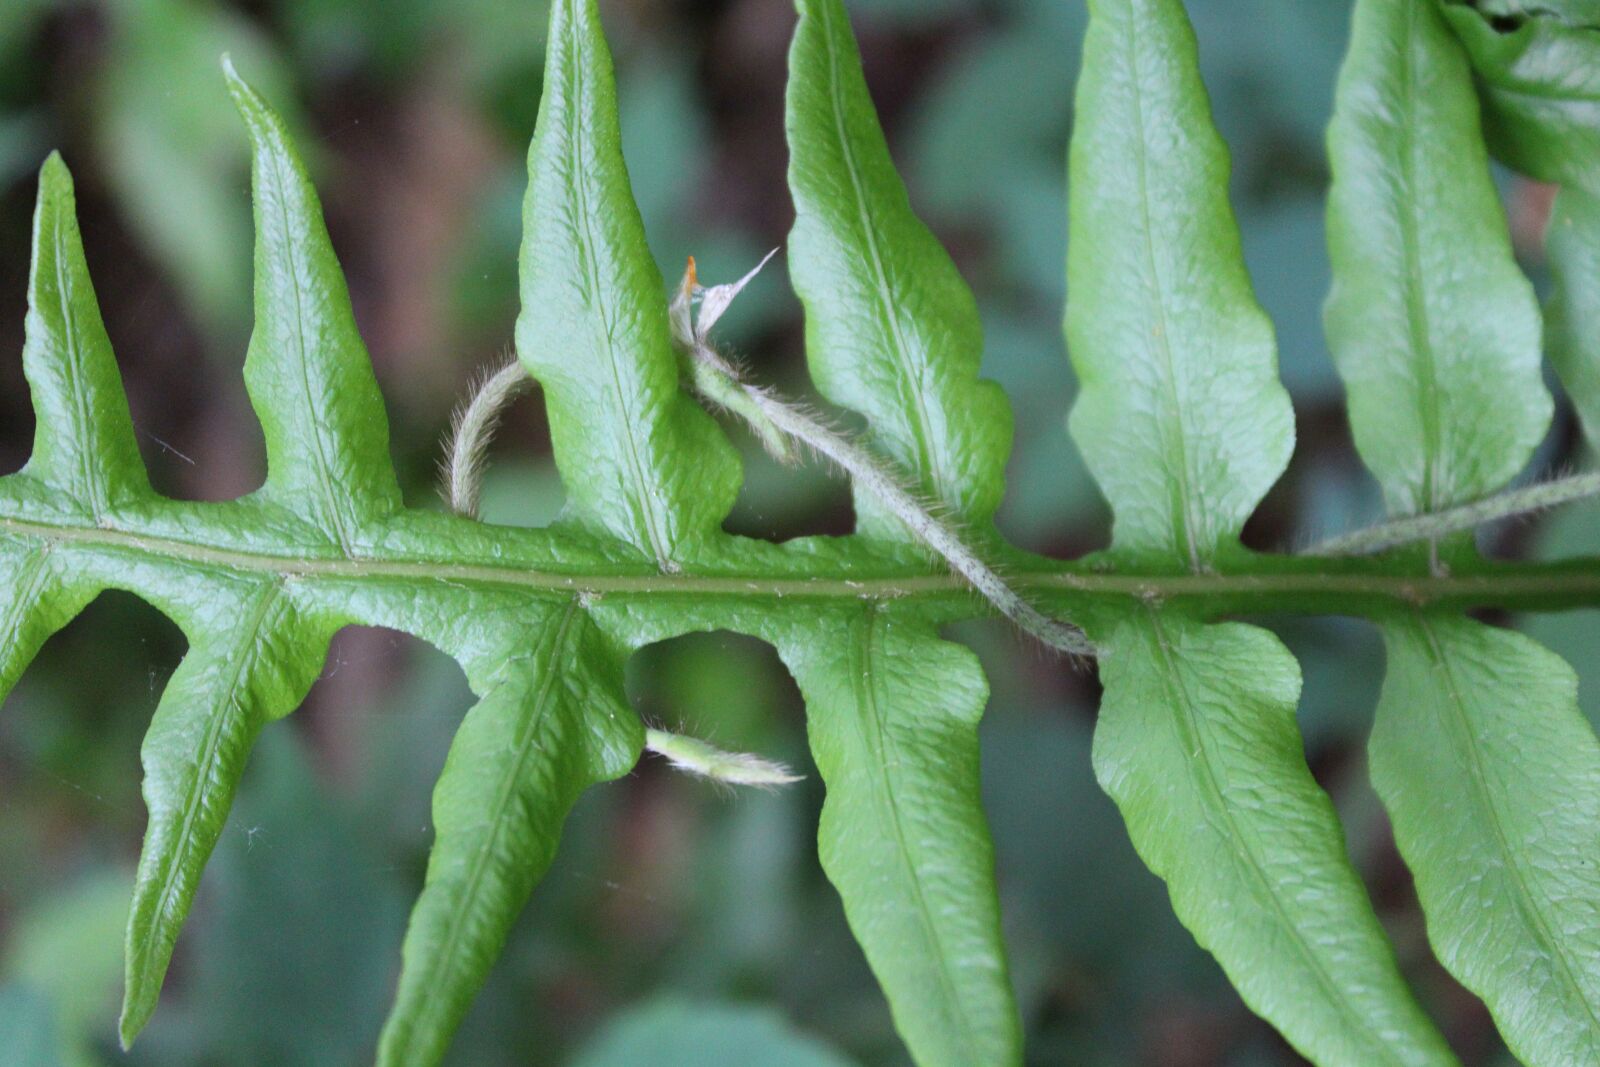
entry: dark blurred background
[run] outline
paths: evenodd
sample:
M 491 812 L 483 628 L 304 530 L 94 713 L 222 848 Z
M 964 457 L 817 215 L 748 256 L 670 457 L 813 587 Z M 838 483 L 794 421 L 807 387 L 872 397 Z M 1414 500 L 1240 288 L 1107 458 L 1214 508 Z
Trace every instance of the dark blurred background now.
M 35 169 L 58 146 L 76 173 L 87 252 L 156 486 L 178 497 L 228 499 L 260 484 L 264 450 L 239 377 L 249 325 L 251 235 L 244 140 L 217 69 L 223 51 L 290 116 L 314 170 L 392 417 L 396 457 L 412 504 L 432 506 L 439 441 L 456 398 L 512 338 L 524 155 L 538 106 L 545 9 L 539 0 L 0 0 L 0 474 L 24 463 L 34 427 L 19 364 Z M 430 787 L 470 695 L 455 664 L 419 642 L 384 630 L 344 632 L 306 708 L 263 738 L 179 949 L 159 1016 L 131 1055 L 114 1044 L 124 909 L 141 834 L 138 742 L 184 642 L 172 624 L 133 597 L 108 593 L 51 642 L 0 714 L 0 1060 L 11 1067 L 345 1065 L 367 1063 L 394 978 L 406 911 L 425 870 Z M 629 667 L 633 699 L 650 720 L 789 760 L 811 777 L 784 792 L 723 794 L 652 764 L 589 795 L 456 1044 L 453 1065 L 905 1065 L 887 1013 L 816 861 L 813 834 L 822 792 L 805 753 L 802 703 L 770 647 L 717 633 L 647 648 Z M 1074 387 L 1059 332 L 1065 240 L 1063 165 L 1085 12 L 1083 0 L 854 0 L 868 78 L 917 206 L 950 247 L 981 300 L 988 338 L 984 369 L 1011 394 L 1019 432 L 1002 527 L 1019 545 L 1066 557 L 1103 545 L 1109 519 L 1063 428 Z M 1088 764 L 1095 682 L 1037 654 L 997 624 L 968 624 L 955 634 L 981 651 L 993 682 L 983 764 L 1010 944 L 1033 1064 L 1265 1067 L 1303 1062 L 1246 1010 L 1170 913 L 1162 886 L 1139 865 Z M 1253 546 L 1278 550 L 1373 519 L 1380 501 L 1354 459 L 1318 316 L 1329 278 L 1322 244 L 1323 134 L 1348 17 L 1348 0 L 1190 0 L 1219 124 L 1235 150 L 1234 192 L 1253 278 L 1280 331 L 1282 370 L 1298 409 L 1300 443 L 1292 469 L 1247 532 Z M 602 4 L 618 62 L 627 156 L 653 246 L 669 280 L 694 253 L 704 280 L 731 280 L 784 239 L 793 215 L 784 184 L 782 89 L 793 15 L 787 0 L 614 0 Z M 1510 1064 L 1483 1010 L 1429 959 L 1411 886 L 1365 778 L 1362 748 L 1381 677 L 1381 649 L 1369 628 L 1338 620 L 1267 620 L 1299 654 L 1308 680 L 1301 715 L 1311 765 L 1344 813 L 1351 849 L 1420 995 L 1469 1065 Z M 733 527 L 759 537 L 848 531 L 847 490 L 820 469 L 782 472 L 743 439 L 749 479 Z M 485 517 L 519 525 L 548 521 L 562 502 L 538 398 L 520 401 L 495 446 Z M 725 333 L 761 379 L 804 394 L 800 314 L 778 260 L 725 319 Z M 1593 512 L 1491 532 L 1485 547 L 1506 555 L 1600 549 Z M 1536 278 L 1545 192 L 1501 176 L 1520 249 Z M 1529 629 L 1582 664 L 1595 632 L 1591 615 L 1537 619 Z M 1571 419 L 1563 412 L 1536 469 L 1575 462 Z

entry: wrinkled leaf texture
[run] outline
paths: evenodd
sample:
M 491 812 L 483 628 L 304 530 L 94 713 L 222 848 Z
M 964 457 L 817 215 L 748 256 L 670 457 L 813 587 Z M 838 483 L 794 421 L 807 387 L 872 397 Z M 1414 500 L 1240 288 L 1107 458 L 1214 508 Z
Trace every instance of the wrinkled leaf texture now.
M 680 389 L 661 280 L 648 250 L 621 156 L 612 65 L 593 0 L 552 4 L 545 94 L 531 153 L 518 352 L 544 388 L 569 509 L 551 530 L 502 530 L 404 507 L 390 460 L 386 415 L 312 185 L 278 115 L 229 68 L 228 83 L 251 138 L 255 228 L 255 323 L 244 374 L 267 441 L 268 477 L 261 490 L 233 503 L 199 505 L 160 498 L 150 489 L 86 266 L 66 167 L 53 156 L 41 173 L 25 363 L 41 427 L 29 467 L 0 482 L 0 689 L 8 690 L 40 645 L 104 588 L 130 588 L 176 619 L 192 648 L 165 693 L 142 750 L 149 823 L 129 926 L 123 1040 L 130 1043 L 152 1014 L 171 955 L 258 732 L 295 708 L 319 673 L 333 632 L 354 623 L 402 628 L 460 661 L 480 702 L 464 717 L 434 795 L 435 846 L 405 940 L 395 1005 L 378 1042 L 380 1064 L 436 1064 L 556 845 L 564 816 L 582 790 L 634 766 L 643 732 L 620 687 L 626 653 L 651 639 L 740 620 L 701 620 L 692 601 L 659 610 L 577 591 L 584 577 L 639 578 L 690 571 L 804 576 L 887 560 L 908 574 L 929 566 L 897 524 L 864 517 L 864 537 L 780 548 L 731 538 L 720 529 L 739 485 L 738 459 L 719 429 Z M 821 832 L 823 859 L 919 1063 L 1021 1063 L 1020 1030 L 1001 943 L 991 844 L 978 802 L 976 728 L 988 691 L 972 653 L 943 641 L 916 613 L 868 604 L 846 612 L 774 607 L 743 622 L 778 645 L 810 698 L 813 744 L 830 794 Z M 911 213 L 876 124 L 843 8 L 837 2 L 805 4 L 795 50 L 795 186 L 813 231 L 812 273 L 881 234 L 861 226 L 883 222 L 920 243 L 912 252 L 886 240 L 871 284 L 812 285 L 805 294 L 820 332 L 898 308 L 903 348 L 885 373 L 875 347 L 834 363 L 829 397 L 869 416 L 877 446 L 965 516 L 987 523 L 998 503 L 1012 424 L 999 389 L 976 381 L 977 313 L 953 267 Z M 955 300 L 951 321 L 927 326 L 903 302 L 920 292 L 933 307 Z M 926 417 L 909 430 L 900 415 L 907 403 Z
M 973 654 L 938 635 L 951 610 L 848 595 L 851 574 L 932 574 L 915 537 L 879 501 L 857 494 L 858 534 L 769 545 L 720 530 L 740 486 L 738 458 L 714 421 L 682 391 L 663 291 L 621 158 L 615 80 L 594 0 L 555 0 L 525 216 L 518 354 L 543 387 L 569 507 L 549 530 L 502 529 L 404 506 L 390 460 L 386 414 L 310 180 L 276 113 L 229 68 L 228 83 L 251 138 L 255 226 L 255 323 L 244 375 L 267 441 L 268 475 L 259 492 L 221 505 L 170 501 L 149 486 L 76 226 L 71 178 L 56 156 L 41 169 L 24 359 L 40 425 L 31 462 L 0 482 L 0 696 L 48 638 L 105 588 L 135 591 L 178 622 L 191 649 L 163 696 L 142 750 L 149 821 L 128 928 L 124 1042 L 145 1025 L 256 737 L 303 699 L 341 626 L 381 624 L 417 635 L 460 661 L 478 701 L 463 719 L 434 795 L 435 848 L 404 942 L 395 1004 L 377 1044 L 380 1065 L 436 1065 L 553 851 L 579 793 L 634 766 L 644 734 L 621 689 L 622 664 L 634 648 L 690 630 L 733 627 L 773 642 L 805 695 L 812 752 L 827 788 L 818 851 L 915 1061 L 923 1067 L 1016 1067 L 1024 1054 L 1000 930 L 992 848 L 979 801 L 977 731 L 988 688 Z M 1600 419 L 1596 366 L 1597 159 L 1588 0 L 1556 1 L 1533 15 L 1449 0 L 1359 0 L 1333 128 L 1329 234 L 1336 279 L 1326 318 L 1359 449 L 1397 514 L 1439 508 L 1490 493 L 1522 470 L 1552 410 L 1539 376 L 1541 317 L 1515 264 L 1488 174 L 1473 69 L 1496 151 L 1535 175 L 1567 183 L 1550 240 L 1559 282 L 1552 331 L 1556 361 L 1591 429 Z M 1277 375 L 1273 330 L 1252 293 L 1227 192 L 1229 162 L 1198 75 L 1195 38 L 1180 0 L 1091 0 L 1071 162 L 1068 348 L 1082 388 L 1070 427 L 1116 519 L 1100 571 L 1199 576 L 1252 566 L 1238 533 L 1289 461 L 1294 417 Z M 1093 766 L 1182 919 L 1255 1010 L 1317 1064 L 1451 1064 L 1453 1055 L 1413 999 L 1348 857 L 1332 804 L 1308 772 L 1295 716 L 1301 678 L 1290 652 L 1267 630 L 1133 598 L 1084 606 L 1106 685 Z M 1487 1002 L 1514 1051 L 1532 1065 L 1600 1060 L 1599 744 L 1577 713 L 1571 669 L 1526 638 L 1456 616 L 1417 611 L 1381 618 L 1390 660 L 1370 761 L 1444 965 Z M 865 419 L 868 446 L 977 543 L 1007 552 L 993 526 L 1013 431 L 1005 396 L 978 375 L 983 333 L 966 283 L 910 206 L 874 111 L 842 0 L 799 0 L 787 102 L 794 285 L 806 309 L 808 362 L 823 397 Z M 1458 540 L 1429 554 L 1434 566 L 1474 567 L 1472 547 Z M 791 583 L 721 601 L 727 581 Z M 1534 85 L 1555 56 L 1572 75 Z
M 1203 572 L 1242 553 L 1237 532 L 1286 464 L 1293 445 L 1293 415 L 1277 375 L 1273 330 L 1252 294 L 1227 193 L 1229 164 L 1200 81 L 1193 33 L 1179 0 L 1094 0 L 1080 80 L 1071 160 L 1067 340 L 1083 388 L 1071 417 L 1071 430 L 1116 515 L 1109 561 Z M 1140 856 L 1168 885 L 1177 915 L 1216 957 L 1246 1002 L 1309 1058 L 1325 1065 L 1453 1063 L 1443 1040 L 1414 1003 L 1347 854 L 1332 804 L 1309 774 L 1295 718 L 1301 675 L 1291 655 L 1270 632 L 1238 624 L 1212 625 L 1176 612 L 1142 608 L 1093 621 L 1105 692 L 1092 750 L 1096 777 L 1120 807 Z
M 1358 0 L 1351 49 L 1340 79 L 1329 144 L 1334 176 L 1328 225 L 1335 279 L 1327 310 L 1329 343 L 1347 388 L 1356 445 L 1396 514 L 1432 510 L 1479 498 L 1500 488 L 1526 465 L 1547 429 L 1553 405 L 1541 375 L 1541 322 L 1533 292 L 1514 262 L 1506 221 L 1489 173 L 1469 50 L 1450 30 L 1464 12 L 1401 0 Z M 1468 619 L 1420 610 L 1382 622 L 1389 666 L 1368 751 L 1373 784 L 1389 813 L 1398 847 L 1413 871 L 1431 942 L 1445 967 L 1485 1001 L 1512 1051 L 1528 1065 L 1600 1062 L 1600 823 L 1600 743 L 1579 710 L 1572 668 L 1531 640 Z M 1470 545 L 1457 545 L 1442 565 L 1469 570 L 1476 561 Z M 1493 113 L 1497 91 L 1491 80 L 1484 94 Z

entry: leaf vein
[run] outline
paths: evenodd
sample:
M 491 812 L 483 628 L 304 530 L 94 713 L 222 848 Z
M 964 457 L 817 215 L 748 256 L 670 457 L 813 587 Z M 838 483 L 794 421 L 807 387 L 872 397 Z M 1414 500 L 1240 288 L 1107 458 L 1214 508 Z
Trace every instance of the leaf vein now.
M 832 3 L 820 3 L 813 8 L 821 13 L 829 63 L 829 96 L 845 172 L 850 180 L 862 233 L 872 267 L 882 317 L 894 338 L 894 353 L 903 370 L 903 380 L 895 388 L 914 413 L 913 428 L 917 446 L 919 471 L 927 471 L 934 488 L 945 503 L 955 504 L 961 502 L 957 487 L 947 479 L 940 454 L 931 444 L 931 421 L 922 383 L 929 370 L 925 362 L 914 355 L 894 299 L 870 204 L 866 195 L 847 125 Z

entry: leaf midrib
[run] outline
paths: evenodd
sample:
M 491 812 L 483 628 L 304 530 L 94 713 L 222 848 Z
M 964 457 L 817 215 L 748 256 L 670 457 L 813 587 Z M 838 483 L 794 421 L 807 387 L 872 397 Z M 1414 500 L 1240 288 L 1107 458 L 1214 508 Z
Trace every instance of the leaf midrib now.
M 289 285 L 293 307 L 293 328 L 295 339 L 295 365 L 305 402 L 304 411 L 317 412 L 319 407 L 311 385 L 304 325 L 304 307 L 301 289 L 301 266 L 295 254 L 295 242 L 287 236 L 295 232 L 287 202 L 289 186 L 283 174 L 281 153 L 274 151 L 265 153 L 270 164 L 275 194 L 273 198 L 281 218 L 280 240 L 276 243 L 288 265 Z M 332 533 L 345 556 L 353 558 L 356 552 L 350 529 L 350 521 L 335 491 L 321 417 L 310 419 L 310 435 L 315 451 L 315 475 L 320 487 L 321 503 L 333 527 Z M 255 120 L 265 137 L 272 137 L 277 133 L 265 119 L 258 115 Z
M 91 513 L 97 525 L 104 523 L 108 506 L 108 495 L 92 459 L 102 454 L 97 445 L 99 428 L 88 409 L 83 382 L 84 369 L 81 345 L 70 297 L 72 289 L 64 263 L 67 253 L 64 230 L 66 224 L 59 203 L 55 208 L 57 215 L 52 230 L 57 296 L 63 321 L 64 341 L 67 351 L 67 362 L 72 377 L 71 390 L 79 424 L 78 431 L 71 436 L 73 444 L 85 446 L 76 448 L 81 477 L 89 499 Z
M 875 681 L 878 676 L 873 667 L 874 648 L 878 619 L 877 607 L 869 606 L 858 624 L 862 629 L 860 648 L 862 670 L 852 672 L 852 687 L 856 690 L 857 704 L 869 717 L 874 728 L 871 733 L 861 726 L 859 716 L 852 717 L 863 745 L 870 750 L 876 747 L 875 758 L 868 761 L 875 773 L 871 777 L 871 789 L 878 799 L 877 806 L 887 819 L 893 839 L 897 844 L 895 859 L 912 897 L 918 925 L 935 961 L 934 969 L 945 1007 L 956 1016 L 958 1036 L 964 1055 L 959 1062 L 977 1065 L 981 1062 L 973 1043 L 972 1022 L 967 1013 L 966 998 L 959 995 L 955 981 L 949 971 L 950 954 L 945 950 L 938 925 L 932 919 L 922 881 L 910 864 L 911 851 L 889 773 L 891 761 L 884 758 L 890 747 L 886 738 L 884 718 L 880 711 Z
M 814 4 L 812 9 L 821 12 L 823 34 L 829 65 L 829 97 L 845 173 L 849 176 L 858 214 L 858 220 L 871 264 L 882 315 L 894 339 L 893 351 L 903 373 L 896 391 L 909 400 L 915 417 L 911 421 L 918 454 L 918 469 L 925 472 L 940 500 L 953 506 L 960 503 L 955 487 L 947 480 L 940 457 L 930 443 L 930 418 L 921 384 L 927 370 L 913 355 L 897 310 L 899 302 L 893 296 L 877 235 L 870 204 L 867 199 L 846 123 L 833 9 L 830 1 Z
M 1134 114 L 1137 147 L 1135 154 L 1141 229 L 1138 243 L 1146 261 L 1154 294 L 1153 311 L 1156 321 L 1157 345 L 1162 373 L 1161 378 L 1170 405 L 1169 416 L 1162 424 L 1176 437 L 1177 459 L 1174 491 L 1179 501 L 1177 536 L 1179 547 L 1187 558 L 1192 571 L 1201 571 L 1204 565 L 1196 539 L 1202 529 L 1193 488 L 1195 481 L 1183 415 L 1185 409 L 1177 382 L 1176 363 L 1171 349 L 1170 330 L 1166 306 L 1166 284 L 1161 273 L 1155 247 L 1149 192 L 1147 131 L 1144 110 L 1137 24 L 1130 21 L 1124 37 L 1134 87 L 1129 95 Z
M 423 1006 L 409 1033 L 424 1029 L 421 1019 L 439 1012 L 443 999 L 440 993 L 448 984 L 466 924 L 468 912 L 474 907 L 480 886 L 491 859 L 501 854 L 496 846 L 505 828 L 506 812 L 521 780 L 541 724 L 549 707 L 552 692 L 562 676 L 560 671 L 547 666 L 517 743 L 489 821 L 489 839 L 474 857 L 464 891 L 457 897 L 443 945 L 430 959 L 431 978 Z M 558 623 L 550 646 L 552 664 L 569 662 L 565 649 L 580 609 L 578 598 L 572 598 Z M 515 665 L 514 659 L 506 664 L 507 669 Z
M 231 635 L 234 644 L 247 643 L 246 650 L 236 656 L 219 703 L 230 705 L 229 709 L 210 716 L 201 748 L 201 757 L 196 763 L 195 786 L 185 798 L 183 814 L 173 848 L 162 854 L 167 861 L 153 919 L 148 925 L 141 949 L 133 958 L 147 966 L 153 946 L 165 928 L 164 917 L 168 914 L 178 881 L 179 864 L 177 858 L 186 852 L 198 818 L 200 799 L 213 779 L 210 771 L 221 742 L 223 720 L 243 708 L 234 698 L 246 671 L 253 662 L 260 631 L 283 591 L 282 583 L 273 583 L 259 590 L 257 604 L 243 627 Z
M 23 623 L 39 604 L 49 569 L 48 563 L 55 546 L 45 541 L 24 564 L 14 588 L 20 588 L 20 594 L 12 597 L 6 613 L 0 620 L 0 636 L 6 637 L 8 650 L 10 640 L 20 629 Z
M 1402 143 L 1400 154 L 1404 188 L 1400 215 L 1407 315 L 1418 386 L 1416 402 L 1423 435 L 1424 463 L 1420 505 L 1409 510 L 1428 514 L 1453 501 L 1443 499 L 1437 465 L 1441 450 L 1441 429 L 1439 389 L 1428 299 L 1422 266 L 1422 224 L 1417 193 L 1420 148 L 1416 131 L 1420 102 L 1417 98 L 1416 57 L 1417 20 L 1422 4 L 1407 2 L 1405 32 L 1401 46 L 1400 81 L 1406 116 L 1397 126 Z
M 662 522 L 656 513 L 635 433 L 636 420 L 630 403 L 630 393 L 624 389 L 615 349 L 614 315 L 608 305 L 594 250 L 596 246 L 592 226 L 593 218 L 589 207 L 591 174 L 582 147 L 583 133 L 574 130 L 569 122 L 566 139 L 574 150 L 564 156 L 567 161 L 577 160 L 572 186 L 577 199 L 582 246 L 579 251 L 604 337 L 602 344 L 614 394 L 623 417 L 620 435 L 625 443 L 625 457 L 633 486 L 631 496 L 645 527 L 645 533 L 660 570 L 673 573 L 678 567 L 670 543 L 660 528 Z M 580 117 L 585 115 L 585 73 L 580 64 L 570 61 L 567 69 L 568 89 L 574 98 L 574 109 Z M 574 53 L 581 46 L 573 41 L 570 46 Z

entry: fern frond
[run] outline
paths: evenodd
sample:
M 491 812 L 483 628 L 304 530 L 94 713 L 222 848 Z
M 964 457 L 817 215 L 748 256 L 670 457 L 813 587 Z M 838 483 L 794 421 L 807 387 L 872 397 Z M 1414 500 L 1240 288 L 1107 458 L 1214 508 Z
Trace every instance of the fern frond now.
M 1489 165 L 1472 65 L 1442 6 L 1395 0 L 1360 0 L 1329 137 L 1334 176 L 1328 217 L 1335 282 L 1327 311 L 1330 347 L 1349 392 L 1351 423 L 1358 449 L 1396 514 L 1444 511 L 1494 494 L 1526 466 L 1549 426 L 1554 404 L 1543 380 L 1540 317 L 1532 288 L 1517 265 Z M 1414 611 L 1381 620 L 1390 665 L 1369 746 L 1373 783 L 1391 818 L 1397 846 L 1412 868 L 1433 944 L 1448 970 L 1484 999 L 1513 1052 L 1529 1064 L 1566 1064 L 1600 1059 L 1600 937 L 1580 915 L 1600 915 L 1600 870 L 1592 860 L 1596 839 L 1586 813 L 1600 811 L 1600 743 L 1578 709 L 1570 668 L 1536 643 L 1468 619 Z M 1465 537 L 1431 548 L 1455 570 L 1477 565 Z
M 388 420 L 314 189 L 277 113 L 225 62 L 225 78 L 251 139 L 256 320 L 243 373 L 268 446 L 265 485 L 240 500 L 203 504 L 163 498 L 150 486 L 87 267 L 67 167 L 53 154 L 40 170 L 23 359 L 39 426 L 29 465 L 0 481 L 0 698 L 48 639 L 105 589 L 131 590 L 175 621 L 190 643 L 141 749 L 148 822 L 130 911 L 121 1040 L 130 1044 L 154 1012 L 172 952 L 257 737 L 301 702 L 342 626 L 385 626 L 415 635 L 459 662 L 474 694 L 433 794 L 436 841 L 404 941 L 395 1001 L 378 1043 L 379 1067 L 435 1067 L 442 1059 L 586 788 L 629 773 L 647 748 L 713 782 L 774 786 L 794 779 L 780 764 L 645 727 L 624 694 L 625 658 L 650 642 L 728 628 L 772 643 L 805 697 L 810 748 L 826 789 L 818 854 L 918 1067 L 1020 1067 L 1024 1056 L 980 787 L 979 724 L 990 694 L 976 655 L 940 635 L 948 622 L 998 613 L 1053 647 L 1098 659 L 1105 690 L 1093 767 L 1181 918 L 1253 1007 L 1318 1064 L 1447 1067 L 1455 1057 L 1412 998 L 1350 861 L 1335 810 L 1308 770 L 1295 716 L 1302 678 L 1289 651 L 1262 627 L 1217 619 L 1285 612 L 1362 614 L 1379 624 L 1391 658 L 1369 760 L 1444 966 L 1486 1001 L 1514 1053 L 1538 1067 L 1600 1062 L 1600 743 L 1579 712 L 1573 671 L 1535 642 L 1464 617 L 1470 607 L 1559 608 L 1600 604 L 1600 565 L 1484 562 L 1461 533 L 1476 524 L 1600 492 L 1596 474 L 1505 492 L 1547 429 L 1552 405 L 1541 378 L 1539 309 L 1515 262 L 1488 167 L 1474 72 L 1502 155 L 1567 185 L 1550 243 L 1558 274 L 1557 365 L 1594 432 L 1600 243 L 1600 38 L 1560 0 L 1487 37 L 1483 12 L 1465 0 L 1359 0 L 1332 133 L 1330 345 L 1349 390 L 1355 442 L 1398 518 L 1300 556 L 1247 552 L 1238 536 L 1293 450 L 1293 418 L 1228 200 L 1228 155 L 1213 125 L 1182 0 L 1092 0 L 1071 164 L 1068 349 L 1083 386 L 1070 427 L 1116 516 L 1110 549 L 1084 561 L 1048 561 L 1008 547 L 995 525 L 1013 427 L 1005 396 L 979 375 L 983 331 L 956 266 L 913 211 L 876 118 L 842 0 L 799 0 L 786 114 L 797 225 L 787 247 L 807 322 L 807 359 L 824 399 L 867 420 L 860 440 L 744 377 L 708 334 L 749 279 L 703 290 L 691 270 L 668 301 L 622 162 L 615 79 L 595 0 L 552 0 L 544 92 L 529 158 L 517 348 L 522 361 L 491 373 L 458 414 L 444 473 L 452 514 L 405 506 L 390 456 Z M 722 530 L 739 489 L 738 454 L 690 392 L 741 417 L 780 460 L 816 453 L 851 479 L 857 532 L 771 544 Z M 474 522 L 485 447 L 501 410 L 532 378 L 541 384 L 569 507 L 548 530 Z M 1409 554 L 1328 560 L 1418 540 L 1447 568 Z
M 1273 331 L 1251 288 L 1229 199 L 1227 151 L 1210 118 L 1193 32 L 1179 0 L 1101 0 L 1088 28 L 1070 165 L 1067 342 L 1082 387 L 1069 426 L 1115 515 L 1109 562 L 1132 567 L 1164 565 L 1197 574 L 1224 567 L 1244 556 L 1238 532 L 1289 461 L 1295 432 L 1288 396 L 1277 378 Z M 1089 633 L 1103 648 L 1103 698 L 1093 748 L 1095 777 L 1120 808 L 1140 858 L 1166 881 L 1177 916 L 1218 960 L 1246 1002 L 1309 1059 L 1327 1064 L 1451 1065 L 1449 1046 L 1413 1000 L 1349 857 L 1330 801 L 1308 770 L 1295 715 L 1301 680 L 1294 658 L 1267 631 L 1240 624 L 1212 624 L 1156 603 L 1092 619 Z

